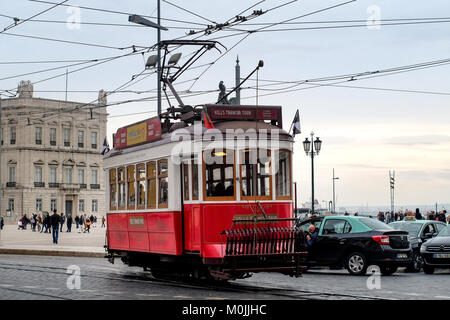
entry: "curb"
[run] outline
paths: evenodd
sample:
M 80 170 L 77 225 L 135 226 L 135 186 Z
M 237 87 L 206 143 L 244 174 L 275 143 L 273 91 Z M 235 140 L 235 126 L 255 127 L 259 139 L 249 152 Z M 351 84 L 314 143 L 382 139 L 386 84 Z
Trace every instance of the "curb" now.
M 0 254 L 6 254 L 29 255 L 53 256 L 81 257 L 100 258 L 105 258 L 106 253 L 94 252 L 70 251 L 58 250 L 42 250 L 24 249 L 4 248 L 0 248 Z

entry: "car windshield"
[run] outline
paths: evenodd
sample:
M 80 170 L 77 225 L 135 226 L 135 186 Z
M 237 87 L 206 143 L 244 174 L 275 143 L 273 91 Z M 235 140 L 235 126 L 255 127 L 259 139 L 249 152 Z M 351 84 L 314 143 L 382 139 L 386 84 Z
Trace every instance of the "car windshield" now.
M 374 230 L 395 230 L 386 224 L 378 220 L 372 218 L 368 218 L 364 217 L 365 218 L 360 218 L 360 221 L 364 224 L 370 228 Z
M 450 225 L 444 228 L 439 232 L 438 237 L 443 237 L 450 236 Z
M 412 236 L 413 236 L 417 237 L 421 228 L 421 224 L 415 223 L 401 222 L 399 223 L 394 223 L 390 225 L 390 226 L 396 230 L 405 231 L 406 231 Z

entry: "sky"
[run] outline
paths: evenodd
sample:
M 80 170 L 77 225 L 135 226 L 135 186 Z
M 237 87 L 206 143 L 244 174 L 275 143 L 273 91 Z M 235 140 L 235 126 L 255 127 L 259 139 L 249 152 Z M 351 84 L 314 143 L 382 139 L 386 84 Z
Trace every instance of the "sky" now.
M 246 23 L 275 23 L 306 15 L 289 22 L 310 22 L 303 24 L 273 26 L 265 30 L 330 26 L 323 21 L 361 20 L 362 27 L 333 29 L 329 28 L 263 32 L 232 36 L 237 30 L 223 30 L 200 39 L 230 36 L 218 39 L 227 49 L 209 51 L 193 66 L 200 66 L 220 58 L 202 74 L 206 67 L 189 70 L 181 76 L 175 86 L 180 93 L 189 89 L 192 93 L 217 89 L 222 79 L 228 89 L 233 88 L 235 59 L 239 56 L 242 77 L 248 75 L 262 59 L 265 66 L 259 70 L 258 102 L 262 105 L 282 105 L 284 126 L 287 131 L 298 108 L 303 132 L 295 137 L 294 158 L 294 179 L 297 183 L 299 203 L 309 201 L 311 196 L 311 160 L 303 151 L 302 141 L 313 131 L 323 142 L 321 152 L 315 159 L 315 195 L 320 204 L 332 200 L 332 169 L 340 179 L 336 181 L 336 207 L 355 206 L 389 206 L 389 170 L 396 170 L 395 199 L 397 205 L 450 203 L 450 115 L 449 64 L 424 69 L 343 83 L 338 86 L 314 86 L 310 84 L 266 86 L 265 80 L 294 81 L 377 70 L 450 58 L 450 2 L 443 0 L 430 2 L 401 0 L 393 1 L 358 0 L 327 10 L 321 10 L 346 1 L 246 1 L 190 1 L 161 1 L 161 18 L 179 21 L 163 20 L 161 24 L 170 30 L 162 32 L 162 39 L 172 39 L 183 36 L 191 29 L 197 30 L 214 23 L 222 23 L 251 7 L 240 15 L 249 15 L 254 10 L 271 10 Z M 69 62 L 41 64 L 6 64 L 1 62 L 65 60 L 90 60 L 129 54 L 133 45 L 137 48 L 153 46 L 157 41 L 155 29 L 129 24 L 127 14 L 94 11 L 75 7 L 84 6 L 154 17 L 156 13 L 156 1 L 70 0 L 65 3 L 74 7 L 59 6 L 35 18 L 63 23 L 27 21 L 1 33 L 13 20 L 5 16 L 25 19 L 53 6 L 47 3 L 25 0 L 0 0 L 0 91 L 15 89 L 20 80 L 38 81 L 64 73 Z M 74 70 L 93 64 L 84 64 L 68 67 L 68 101 L 89 102 L 97 99 L 98 90 L 112 91 L 131 80 L 132 76 L 144 72 L 128 89 L 136 92 L 118 92 L 108 97 L 108 103 L 155 96 L 155 92 L 136 93 L 156 89 L 156 76 L 144 70 L 145 58 L 154 53 L 144 53 L 120 58 L 79 71 Z M 155 100 L 108 106 L 108 141 L 117 128 L 156 115 Z M 35 97 L 64 99 L 66 82 L 64 76 L 34 84 Z M 415 24 L 373 26 L 373 19 L 448 18 L 442 22 Z M 254 87 L 241 91 L 241 103 L 256 103 L 255 75 L 244 86 Z M 215 102 L 218 91 L 207 94 L 184 98 L 186 105 Z M 20 37 L 11 34 L 41 37 L 84 43 L 78 44 Z M 121 26 L 86 24 L 90 22 L 127 25 Z M 61 69 L 25 75 L 29 73 L 56 67 Z M 367 89 L 369 88 L 421 91 L 413 92 Z M 185 58 L 193 49 L 188 48 L 180 50 Z M 291 87 L 284 92 L 276 89 Z M 163 99 L 163 111 L 168 104 Z M 254 25 L 246 29 L 262 27 Z

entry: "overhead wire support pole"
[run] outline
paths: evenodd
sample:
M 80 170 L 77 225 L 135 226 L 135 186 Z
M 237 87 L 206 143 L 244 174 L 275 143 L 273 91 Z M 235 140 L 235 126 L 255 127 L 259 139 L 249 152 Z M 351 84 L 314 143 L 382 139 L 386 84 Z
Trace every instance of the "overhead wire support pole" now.
M 157 115 L 159 116 L 161 113 L 162 108 L 161 101 L 161 55 L 160 48 L 159 44 L 161 40 L 161 31 L 158 27 L 157 39 L 158 45 L 158 53 L 157 51 L 158 56 L 157 75 L 157 94 L 158 98 L 157 109 Z M 160 19 L 161 21 L 160 12 L 160 0 L 158 0 L 157 7 L 157 24 L 160 25 Z

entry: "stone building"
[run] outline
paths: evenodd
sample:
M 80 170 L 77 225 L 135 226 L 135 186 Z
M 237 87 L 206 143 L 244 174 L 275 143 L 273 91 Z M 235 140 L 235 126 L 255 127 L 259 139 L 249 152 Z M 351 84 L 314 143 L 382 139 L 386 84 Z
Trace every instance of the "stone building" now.
M 55 208 L 59 213 L 72 214 L 103 215 L 105 211 L 105 181 L 101 151 L 106 134 L 107 113 L 106 108 L 106 96 L 102 90 L 99 94 L 98 105 L 38 98 L 33 97 L 33 85 L 28 81 L 22 81 L 18 88 L 18 98 L 0 99 L 1 114 L 0 141 L 0 214 L 4 217 L 6 222 L 16 221 L 24 214 L 50 212 Z

